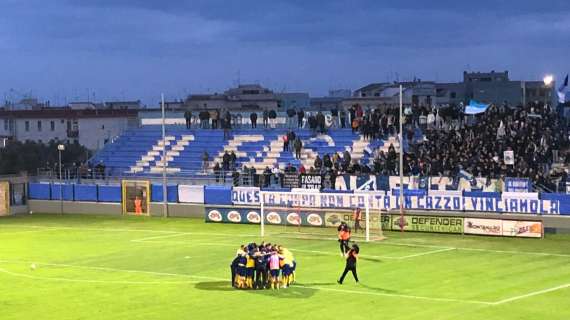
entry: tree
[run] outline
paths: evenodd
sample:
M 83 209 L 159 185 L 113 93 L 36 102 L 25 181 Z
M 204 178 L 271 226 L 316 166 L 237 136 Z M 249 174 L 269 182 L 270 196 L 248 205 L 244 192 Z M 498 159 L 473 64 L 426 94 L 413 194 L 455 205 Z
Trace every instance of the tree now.
M 47 144 L 32 142 L 29 141 L 24 143 L 17 141 L 10 141 L 5 148 L 0 149 L 0 174 L 18 174 L 22 172 L 27 172 L 32 174 L 36 173 L 38 168 L 56 168 L 58 163 L 58 151 L 57 146 L 59 142 L 52 140 Z M 87 161 L 91 154 L 89 150 L 75 142 L 75 143 L 65 143 L 66 148 L 62 155 L 62 166 L 70 166 L 77 163 L 81 163 Z

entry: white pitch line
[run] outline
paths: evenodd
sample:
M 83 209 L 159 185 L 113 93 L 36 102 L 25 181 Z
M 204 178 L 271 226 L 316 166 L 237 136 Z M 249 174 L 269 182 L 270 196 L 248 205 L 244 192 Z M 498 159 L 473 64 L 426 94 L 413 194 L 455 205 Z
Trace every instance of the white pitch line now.
M 11 276 L 32 279 L 36 280 L 53 281 L 67 282 L 90 283 L 115 284 L 143 285 L 181 284 L 198 283 L 195 281 L 190 280 L 188 281 L 135 281 L 113 280 L 101 280 L 79 279 L 74 279 L 55 277 L 48 277 L 36 276 L 13 272 L 0 268 L 0 273 L 7 274 Z
M 328 288 L 299 284 L 294 286 L 300 288 L 341 293 L 345 293 L 400 298 L 441 302 L 451 302 L 477 304 L 492 305 L 493 303 L 481 301 L 429 297 L 390 293 L 385 293 L 364 291 Z M 104 267 L 95 267 L 65 264 L 47 263 L 35 262 L 39 266 L 50 266 L 74 268 L 89 269 L 101 271 L 121 272 L 146 274 L 162 276 L 181 277 L 221 281 L 228 281 L 225 279 L 216 277 L 200 276 L 196 276 L 184 274 L 157 272 L 137 270 L 120 269 Z M 33 279 L 72 282 L 103 283 L 145 284 L 160 284 L 161 282 L 153 282 L 121 281 L 112 282 L 112 280 L 107 281 L 103 280 L 88 280 L 60 278 L 39 277 L 16 273 L 0 268 L 0 272 L 15 276 L 24 277 Z M 29 261 L 20 261 L 0 260 L 0 263 L 32 263 Z M 180 284 L 186 282 L 162 282 L 166 284 Z
M 249 237 L 258 237 L 260 234 L 237 234 L 219 233 L 197 232 L 185 232 L 165 230 L 137 229 L 119 229 L 97 228 L 64 227 L 39 226 L 34 225 L 5 225 L 8 226 L 20 227 L 41 228 L 69 230 L 94 231 L 123 232 L 138 232 L 161 233 L 194 235 L 227 236 L 236 238 Z M 389 245 L 415 247 L 421 248 L 448 249 L 497 253 L 520 254 L 546 256 L 552 256 L 570 258 L 570 254 L 546 253 L 542 252 L 520 251 L 511 251 L 497 250 L 477 248 L 457 247 L 423 244 L 407 243 L 384 241 L 382 242 L 371 242 L 367 244 L 380 245 Z M 337 238 L 326 237 L 315 240 L 324 240 L 337 241 Z M 298 239 L 300 237 L 287 237 L 275 235 L 271 237 L 283 238 Z
M 568 288 L 570 287 L 570 283 L 569 283 L 558 286 L 546 289 L 529 293 L 527 294 L 516 296 L 498 301 L 493 303 L 493 305 L 498 305 L 506 303 L 523 299 L 530 297 L 539 295 L 559 290 L 563 289 Z
M 172 234 L 157 236 L 149 237 L 138 239 L 132 240 L 130 241 L 139 242 L 150 242 L 150 240 L 162 239 L 175 237 L 179 237 L 185 235 L 184 233 L 174 233 L 176 234 Z
M 183 277 L 193 278 L 197 279 L 216 280 L 226 280 L 226 279 L 204 276 L 200 276 L 184 274 L 174 273 L 158 272 L 139 270 L 120 269 L 107 267 L 87 266 L 67 264 L 50 263 L 27 261 L 1 260 L 0 259 L 0 263 L 10 264 L 11 263 L 23 263 L 21 264 L 35 263 L 39 267 L 43 265 L 46 266 L 62 267 L 67 268 L 73 268 L 88 269 L 102 271 L 118 272 L 133 273 L 146 274 L 160 276 Z
M 351 290 L 341 289 L 327 288 L 315 286 L 316 287 L 299 284 L 293 286 L 296 286 L 303 288 L 312 289 L 335 292 L 355 294 L 372 295 L 390 297 L 402 298 L 420 300 L 434 301 L 441 302 L 456 302 L 463 303 L 476 304 L 493 305 L 492 302 L 479 301 L 473 300 L 466 300 L 447 298 L 440 298 L 428 297 L 411 295 L 388 293 L 373 292 L 365 291 Z
M 54 228 L 55 229 L 39 229 L 35 230 L 17 231 L 9 231 L 5 232 L 2 230 L 0 230 L 0 236 L 8 236 L 21 234 L 34 233 L 45 232 L 55 230 L 59 230 Z
M 568 254 L 561 254 L 551 253 L 537 252 L 521 251 L 499 250 L 488 249 L 470 248 L 456 248 L 459 250 L 470 251 L 491 252 L 495 253 L 512 254 L 536 255 L 541 256 L 547 256 L 566 257 L 570 257 L 570 255 Z
M 442 249 L 423 252 L 415 254 L 408 255 L 400 257 L 395 258 L 397 259 L 405 259 L 417 257 L 427 255 L 439 253 L 448 251 L 455 250 L 454 248 L 446 248 Z

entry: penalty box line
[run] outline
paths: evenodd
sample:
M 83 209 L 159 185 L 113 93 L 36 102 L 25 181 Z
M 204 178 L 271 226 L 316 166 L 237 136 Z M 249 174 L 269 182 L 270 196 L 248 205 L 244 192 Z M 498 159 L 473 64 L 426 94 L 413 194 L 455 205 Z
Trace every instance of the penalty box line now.
M 492 305 L 492 302 L 446 298 L 441 298 L 389 293 L 371 292 L 367 291 L 327 288 L 316 286 L 298 284 L 293 287 L 311 290 L 315 290 L 346 294 L 347 293 L 354 294 L 389 297 L 440 302 L 450 302 L 487 305 Z M 87 266 L 66 264 L 35 262 L 39 267 L 44 266 L 49 266 L 69 268 L 88 269 L 99 271 L 112 272 L 119 272 L 154 275 L 158 276 L 179 277 L 218 281 L 227 281 L 229 287 L 229 281 L 224 278 L 205 276 L 197 276 L 185 274 L 158 272 L 138 270 L 121 269 L 105 267 Z M 97 283 L 120 284 L 150 284 L 154 285 L 159 284 L 180 284 L 185 282 L 176 282 L 168 281 L 164 282 L 152 281 L 147 282 L 139 281 L 125 281 L 78 279 L 54 278 L 28 275 L 13 272 L 0 268 L 0 272 L 11 276 L 29 278 L 29 279 L 49 281 L 74 282 Z M 23 264 L 34 263 L 30 261 L 0 260 L 0 263 L 9 264 L 14 264 L 19 263 Z M 188 281 L 188 283 L 201 283 L 196 281 Z
M 508 298 L 494 302 L 493 305 L 499 305 L 531 297 L 560 290 L 565 289 L 570 287 L 570 283 L 565 284 L 554 287 L 536 291 L 521 295 Z

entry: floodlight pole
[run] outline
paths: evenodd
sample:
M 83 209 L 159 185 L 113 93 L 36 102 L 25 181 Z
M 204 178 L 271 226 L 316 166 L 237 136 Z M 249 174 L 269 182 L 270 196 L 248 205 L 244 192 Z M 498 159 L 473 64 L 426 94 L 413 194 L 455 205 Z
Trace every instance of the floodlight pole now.
M 260 193 L 260 225 L 261 237 L 263 238 L 265 235 L 265 223 L 264 200 L 264 193 L 262 190 Z
M 403 157 L 404 153 L 403 144 L 403 88 L 400 83 L 399 90 L 399 127 L 400 131 L 399 136 L 400 144 L 399 167 L 400 183 L 399 194 L 400 224 L 400 228 L 403 233 L 404 229 L 404 195 L 403 172 Z
M 367 194 L 365 206 L 366 218 L 366 225 L 365 230 L 366 234 L 365 236 L 366 242 L 369 242 L 370 240 L 370 200 L 371 196 L 368 194 Z M 380 223 L 381 225 L 381 220 Z
M 62 153 L 65 149 L 65 145 L 61 144 L 57 145 L 59 160 L 59 173 L 60 193 L 60 214 L 64 215 L 63 214 L 63 188 L 62 169 Z
M 162 120 L 162 138 L 163 146 L 162 153 L 163 159 L 162 164 L 163 168 L 162 173 L 163 197 L 163 217 L 168 217 L 168 208 L 167 189 L 166 166 L 167 162 L 166 155 L 166 142 L 165 137 L 166 139 L 165 122 L 165 111 L 164 94 L 161 94 L 161 98 Z

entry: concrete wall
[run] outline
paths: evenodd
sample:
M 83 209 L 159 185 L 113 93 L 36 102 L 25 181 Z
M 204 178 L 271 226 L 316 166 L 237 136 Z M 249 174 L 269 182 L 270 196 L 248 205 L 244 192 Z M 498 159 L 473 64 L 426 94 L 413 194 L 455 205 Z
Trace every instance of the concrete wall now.
M 119 203 L 104 203 L 63 201 L 63 214 L 81 214 L 104 215 L 122 215 L 122 205 Z M 204 217 L 204 206 L 192 204 L 168 204 L 169 217 Z M 29 211 L 37 213 L 45 213 L 60 214 L 62 206 L 60 201 L 48 200 L 29 200 Z M 161 217 L 163 213 L 163 208 L 162 203 L 151 203 L 150 208 L 151 216 Z M 28 212 L 27 208 L 21 212 Z
M 180 203 L 176 204 L 168 204 L 168 217 L 181 217 L 204 218 L 204 206 L 200 204 L 183 204 Z M 150 211 L 152 216 L 162 216 L 163 212 L 163 203 L 151 203 L 151 207 Z
M 63 213 L 66 214 L 81 214 L 104 215 L 122 215 L 122 207 L 120 203 L 105 203 L 81 202 L 63 201 Z M 29 207 L 29 211 L 36 213 L 50 213 L 57 214 L 61 213 L 62 202 L 50 200 L 29 200 L 28 203 Z
M 91 150 L 99 150 L 108 142 L 113 138 L 119 135 L 128 128 L 128 118 L 83 118 L 78 120 L 79 124 L 79 143 L 87 148 Z

